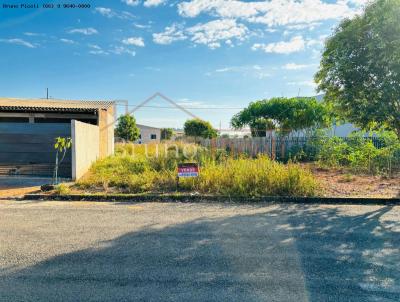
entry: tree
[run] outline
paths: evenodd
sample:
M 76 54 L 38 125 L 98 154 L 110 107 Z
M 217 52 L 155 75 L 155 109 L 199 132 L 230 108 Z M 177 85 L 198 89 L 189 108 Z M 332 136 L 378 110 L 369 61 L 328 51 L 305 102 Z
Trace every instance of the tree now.
M 252 137 L 265 137 L 267 133 L 268 130 L 274 130 L 275 128 L 275 126 L 272 120 L 270 119 L 263 118 L 259 118 L 250 123 L 250 128 Z
M 217 137 L 217 132 L 212 126 L 210 123 L 199 119 L 193 119 L 191 120 L 187 120 L 184 125 L 184 132 L 186 136 L 198 137 L 207 138 L 212 138 Z
M 161 131 L 161 140 L 170 140 L 174 134 L 174 132 L 172 128 L 162 128 Z
M 362 14 L 353 18 L 342 21 L 333 34 L 326 42 L 319 70 L 315 76 L 315 80 L 318 85 L 318 90 L 325 92 L 325 100 L 333 105 L 333 109 L 347 120 L 366 130 L 376 127 L 385 127 L 394 130 L 400 139 L 400 16 L 400 0 L 378 0 L 368 5 Z
M 138 139 L 140 134 L 140 130 L 139 129 L 136 125 L 136 121 L 134 117 L 128 114 L 119 117 L 117 126 L 115 131 L 117 136 L 120 138 L 130 141 L 134 141 Z
M 236 130 L 247 126 L 257 125 L 258 121 L 262 121 L 265 123 L 272 123 L 282 135 L 286 135 L 293 131 L 314 128 L 325 127 L 329 125 L 329 120 L 328 109 L 324 104 L 318 103 L 315 98 L 298 97 L 296 98 L 273 98 L 269 100 L 262 100 L 250 103 L 249 106 L 234 116 L 231 120 L 231 124 Z
M 56 151 L 56 159 L 55 166 L 53 174 L 53 184 L 58 184 L 59 180 L 58 176 L 58 172 L 59 168 L 65 157 L 68 149 L 70 149 L 72 145 L 72 139 L 69 137 L 58 137 L 54 140 L 56 140 L 54 147 Z M 61 158 L 59 158 L 60 153 L 61 154 Z

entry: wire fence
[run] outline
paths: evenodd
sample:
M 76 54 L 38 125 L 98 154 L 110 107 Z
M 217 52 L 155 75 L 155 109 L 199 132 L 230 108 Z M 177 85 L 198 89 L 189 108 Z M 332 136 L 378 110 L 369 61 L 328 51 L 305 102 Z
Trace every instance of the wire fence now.
M 312 149 L 317 147 L 317 145 L 321 143 L 321 138 L 315 137 L 287 137 L 289 138 L 282 137 L 269 136 L 265 137 L 241 138 L 224 138 L 220 137 L 211 139 L 200 139 L 197 143 L 211 150 L 224 150 L 234 156 L 245 154 L 249 156 L 256 156 L 260 154 L 266 155 L 273 159 L 282 160 L 288 159 L 294 152 L 300 148 L 313 152 Z M 364 140 L 370 140 L 377 149 L 385 147 L 385 143 L 383 139 L 376 137 L 365 137 Z M 350 142 L 354 138 L 348 137 L 339 137 L 345 142 Z

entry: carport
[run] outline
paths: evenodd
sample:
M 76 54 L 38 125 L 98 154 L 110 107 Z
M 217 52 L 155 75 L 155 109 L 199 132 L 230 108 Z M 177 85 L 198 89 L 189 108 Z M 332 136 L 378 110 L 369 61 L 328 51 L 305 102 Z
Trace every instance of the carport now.
M 114 102 L 89 101 L 38 100 L 4 99 L 0 99 L 0 175 L 40 176 L 45 177 L 51 177 L 53 172 L 56 153 L 54 149 L 55 137 L 70 137 L 74 140 L 72 149 L 68 151 L 59 171 L 59 176 L 67 178 L 79 178 L 95 159 L 103 157 L 113 153 L 114 143 L 113 127 L 114 115 Z

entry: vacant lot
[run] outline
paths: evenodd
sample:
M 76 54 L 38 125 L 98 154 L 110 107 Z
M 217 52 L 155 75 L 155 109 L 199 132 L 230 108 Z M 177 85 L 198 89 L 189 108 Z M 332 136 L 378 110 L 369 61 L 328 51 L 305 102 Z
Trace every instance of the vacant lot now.
M 400 301 L 400 207 L 358 206 L 306 206 L 286 205 L 256 206 L 212 204 L 136 204 L 30 202 L 22 203 L 0 200 L 0 301 L 259 301 Z

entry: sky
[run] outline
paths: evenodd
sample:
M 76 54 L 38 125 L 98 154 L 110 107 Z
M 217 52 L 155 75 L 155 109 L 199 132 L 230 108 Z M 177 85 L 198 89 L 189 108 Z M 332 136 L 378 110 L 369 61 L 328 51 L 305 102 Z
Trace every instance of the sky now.
M 344 18 L 350 18 L 359 13 L 365 4 L 364 0 L 272 0 L 268 1 L 200 0 L 175 1 L 163 0 L 89 0 L 90 8 L 64 8 L 61 1 L 25 1 L 38 4 L 39 8 L 5 8 L 4 4 L 18 4 L 22 2 L 11 0 L 0 0 L 0 96 L 22 98 L 43 98 L 47 87 L 51 97 L 59 99 L 86 100 L 128 100 L 130 110 L 158 91 L 187 109 L 199 118 L 210 121 L 214 127 L 226 129 L 232 116 L 253 101 L 274 97 L 312 96 L 316 94 L 313 77 L 318 68 L 325 39 L 331 35 L 336 25 Z M 172 106 L 160 98 L 156 98 L 134 113 L 137 122 L 148 126 L 181 128 L 183 123 L 191 117 L 178 109 L 166 108 Z M 43 8 L 43 3 L 52 3 L 55 8 Z M 86 1 L 66 1 L 77 5 Z M 118 112 L 123 113 L 124 107 L 120 103 Z

